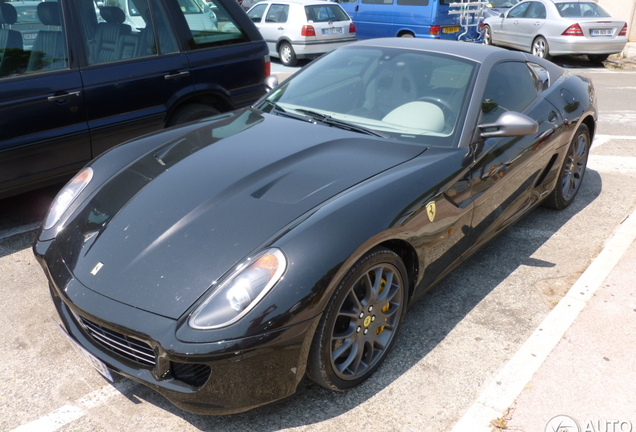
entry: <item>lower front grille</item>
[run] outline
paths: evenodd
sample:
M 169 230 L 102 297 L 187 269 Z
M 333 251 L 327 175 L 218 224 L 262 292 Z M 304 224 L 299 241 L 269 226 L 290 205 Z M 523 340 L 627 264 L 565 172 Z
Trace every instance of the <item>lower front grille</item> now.
M 92 338 L 93 340 L 109 350 L 136 363 L 146 366 L 155 366 L 156 362 L 155 354 L 152 348 L 146 343 L 134 338 L 109 329 L 99 325 L 82 317 L 77 317 L 82 326 Z
M 202 364 L 192 364 L 171 362 L 171 371 L 174 378 L 194 387 L 200 387 L 205 384 L 209 377 L 211 370 L 209 366 Z

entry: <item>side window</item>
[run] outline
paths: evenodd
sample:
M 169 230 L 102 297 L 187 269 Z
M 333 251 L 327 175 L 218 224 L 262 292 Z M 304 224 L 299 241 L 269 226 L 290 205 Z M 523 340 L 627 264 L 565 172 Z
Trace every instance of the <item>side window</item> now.
M 486 87 L 482 104 L 483 123 L 492 123 L 503 113 L 507 111 L 523 112 L 538 96 L 538 84 L 537 79 L 525 63 L 521 62 L 504 62 L 498 64 L 491 70 Z
M 360 1 L 364 4 L 370 4 L 387 5 L 391 5 L 393 4 L 393 0 L 362 0 Z
M 397 0 L 397 4 L 399 5 L 420 6 L 428 6 L 429 2 L 429 0 Z M 440 4 L 444 4 L 442 1 Z
M 249 40 L 244 32 L 224 7 L 220 1 L 215 0 L 205 3 L 201 0 L 178 0 L 179 5 L 191 34 L 189 41 L 191 49 L 198 49 L 244 42 Z
M 523 17 L 528 7 L 531 2 L 522 2 L 516 6 L 511 9 L 508 13 L 507 18 L 518 18 Z
M 530 6 L 528 8 L 528 12 L 526 13 L 526 17 L 530 18 L 541 19 L 545 19 L 546 17 L 546 10 L 545 6 L 541 3 L 537 2 L 532 2 Z
M 248 14 L 248 16 L 252 21 L 256 23 L 260 23 L 267 7 L 267 4 L 259 4 L 251 9 Z
M 289 7 L 289 5 L 273 4 L 270 7 L 265 20 L 266 23 L 283 23 L 287 22 Z
M 164 12 L 156 0 L 151 0 L 152 8 L 148 0 L 121 0 L 108 0 L 104 3 L 92 1 L 79 1 L 81 18 L 87 51 L 86 55 L 88 64 L 98 64 L 173 52 L 178 51 L 176 40 L 169 27 Z M 159 44 L 155 41 L 154 23 L 159 40 Z
M 68 52 L 66 41 L 64 19 L 59 3 L 55 1 L 46 1 L 36 5 L 23 3 L 0 3 L 0 48 L 0 78 L 54 70 L 65 69 L 69 67 Z

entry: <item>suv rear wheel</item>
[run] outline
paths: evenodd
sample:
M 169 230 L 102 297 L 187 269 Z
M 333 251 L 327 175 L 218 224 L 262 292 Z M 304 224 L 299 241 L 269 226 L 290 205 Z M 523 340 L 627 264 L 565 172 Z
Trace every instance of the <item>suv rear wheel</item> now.
M 200 103 L 191 103 L 193 104 L 188 104 L 176 110 L 169 121 L 166 126 L 169 127 L 213 116 L 220 112 L 212 106 Z

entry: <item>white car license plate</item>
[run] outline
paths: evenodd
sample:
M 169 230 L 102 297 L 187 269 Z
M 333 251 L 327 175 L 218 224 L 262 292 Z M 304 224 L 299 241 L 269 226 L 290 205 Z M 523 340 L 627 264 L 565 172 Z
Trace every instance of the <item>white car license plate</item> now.
M 325 35 L 337 34 L 341 34 L 344 32 L 343 31 L 342 27 L 335 27 L 331 28 L 326 28 L 322 29 L 322 34 Z
M 104 363 L 81 346 L 73 339 L 70 336 L 62 326 L 54 318 L 53 320 L 55 323 L 79 355 L 83 358 L 111 383 L 115 381 L 114 380 L 108 368 Z
M 612 36 L 613 32 L 613 30 L 611 29 L 591 29 L 590 33 L 592 37 L 593 36 Z
M 37 36 L 37 33 L 23 33 L 23 38 L 26 40 L 35 40 Z

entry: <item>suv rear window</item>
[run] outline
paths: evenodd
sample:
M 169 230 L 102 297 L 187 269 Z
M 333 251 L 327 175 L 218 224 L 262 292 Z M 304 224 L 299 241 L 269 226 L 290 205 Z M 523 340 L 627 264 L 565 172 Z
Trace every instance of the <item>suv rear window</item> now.
M 305 10 L 308 21 L 318 22 L 341 21 L 345 21 L 349 20 L 349 18 L 345 11 L 338 5 L 312 5 L 310 6 L 305 6 Z
M 610 14 L 605 11 L 602 7 L 594 3 L 566 2 L 568 3 L 556 3 L 555 5 L 561 17 L 568 18 L 597 17 L 610 17 Z

